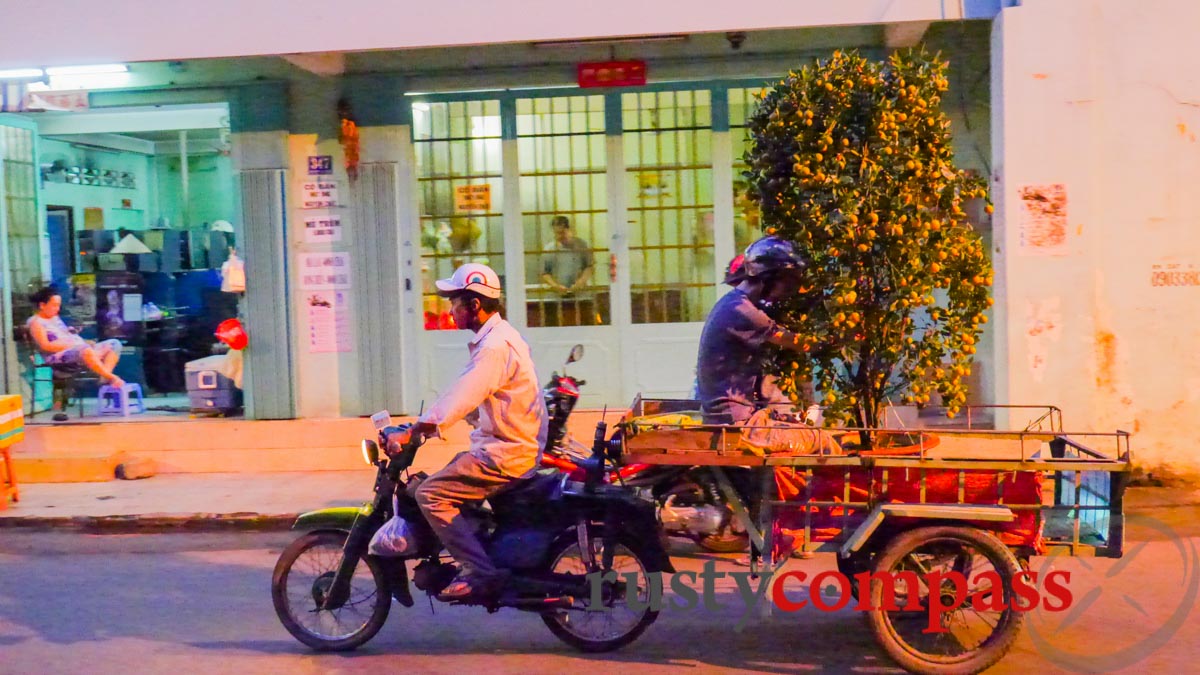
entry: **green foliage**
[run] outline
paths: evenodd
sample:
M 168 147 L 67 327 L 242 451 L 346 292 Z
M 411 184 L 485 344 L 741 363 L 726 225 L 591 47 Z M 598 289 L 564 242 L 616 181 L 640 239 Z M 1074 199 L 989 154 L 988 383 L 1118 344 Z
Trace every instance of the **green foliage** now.
M 935 390 L 953 415 L 966 400 L 964 378 L 968 373 L 991 299 L 992 268 L 982 240 L 968 222 L 963 206 L 969 199 L 986 199 L 986 183 L 954 167 L 948 120 L 939 107 L 947 87 L 946 64 L 919 51 L 893 54 L 886 62 L 868 60 L 855 53 L 834 52 L 832 58 L 807 66 L 767 90 L 748 124 L 752 141 L 745 156 L 750 198 L 759 201 L 765 232 L 792 239 L 811 262 L 811 280 L 798 298 L 784 303 L 776 319 L 805 338 L 803 355 L 781 354 L 775 368 L 786 390 L 795 395 L 796 383 L 810 379 L 823 394 L 828 416 L 875 427 L 888 400 L 926 404 Z

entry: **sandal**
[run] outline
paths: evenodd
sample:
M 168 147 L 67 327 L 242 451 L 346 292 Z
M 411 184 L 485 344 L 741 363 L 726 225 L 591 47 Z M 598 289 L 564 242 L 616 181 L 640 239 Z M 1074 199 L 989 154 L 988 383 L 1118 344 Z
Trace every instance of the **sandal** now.
M 463 578 L 457 578 L 438 594 L 438 600 L 462 600 L 470 597 L 476 593 L 468 581 Z
M 438 594 L 437 599 L 444 601 L 453 601 L 462 602 L 483 600 L 494 595 L 500 584 L 500 579 L 492 582 L 488 579 L 482 579 L 460 574 L 444 589 Z

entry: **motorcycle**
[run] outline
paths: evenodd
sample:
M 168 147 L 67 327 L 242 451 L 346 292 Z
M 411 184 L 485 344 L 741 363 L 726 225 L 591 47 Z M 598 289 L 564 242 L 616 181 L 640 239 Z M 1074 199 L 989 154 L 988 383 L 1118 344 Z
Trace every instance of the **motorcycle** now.
M 665 535 L 689 539 L 704 549 L 715 552 L 734 552 L 746 550 L 750 538 L 723 496 L 712 473 L 704 467 L 681 467 L 661 465 L 631 464 L 609 471 L 605 477 L 611 483 L 650 490 L 657 505 L 657 516 Z M 549 431 L 541 466 L 557 469 L 572 476 L 573 480 L 582 480 L 583 471 L 579 463 L 588 459 L 588 448 L 570 437 L 567 428 L 568 419 L 577 404 L 586 381 L 571 377 L 566 368 L 583 357 L 583 345 L 574 345 L 560 374 L 554 371 L 543 392 L 549 415 Z
M 635 640 L 658 616 L 649 606 L 649 574 L 675 571 L 659 540 L 653 502 L 641 491 L 605 482 L 606 426 L 598 423 L 593 454 L 585 464 L 582 482 L 557 472 L 540 472 L 507 486 L 468 513 L 492 561 L 507 575 L 499 594 L 465 603 L 482 605 L 490 612 L 508 608 L 537 613 L 555 636 L 583 652 L 600 652 L 616 649 Z M 414 604 L 410 584 L 434 598 L 451 583 L 458 569 L 443 553 L 441 544 L 421 513 L 413 494 L 425 474 L 407 475 L 423 439 L 416 437 L 393 455 L 380 457 L 380 446 L 387 447 L 387 438 L 407 428 L 393 426 L 386 411 L 374 416 L 379 441 L 362 441 L 363 459 L 377 470 L 373 500 L 360 508 L 332 508 L 301 514 L 292 528 L 307 531 L 283 550 L 272 575 L 272 599 L 277 615 L 289 633 L 305 645 L 320 651 L 349 651 L 369 641 L 386 622 L 393 599 L 407 608 Z M 412 543 L 402 556 L 373 555 L 368 548 L 375 533 L 396 515 L 405 520 Z M 620 581 L 607 581 L 603 574 L 612 571 Z M 629 578 L 637 579 L 637 588 L 625 588 Z M 410 581 L 408 561 L 415 562 Z

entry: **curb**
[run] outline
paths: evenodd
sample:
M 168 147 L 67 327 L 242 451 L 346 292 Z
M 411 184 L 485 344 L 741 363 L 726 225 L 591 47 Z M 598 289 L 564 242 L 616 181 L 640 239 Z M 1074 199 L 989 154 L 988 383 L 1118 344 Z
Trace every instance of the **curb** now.
M 1126 490 L 1124 499 L 1126 511 L 1135 510 L 1152 510 L 1176 508 L 1188 508 L 1200 506 L 1200 491 L 1192 487 L 1178 488 L 1131 487 Z
M 1152 511 L 1169 509 L 1192 508 L 1200 507 L 1200 501 L 1190 501 L 1188 502 L 1168 502 L 1135 504 L 1126 504 L 1126 513 L 1141 511 Z
M 154 533 L 178 532 L 183 533 L 245 531 L 289 531 L 299 514 L 264 514 L 243 512 L 224 514 L 161 514 L 55 517 L 16 516 L 0 517 L 0 529 L 15 529 L 40 532 L 56 531 L 60 532 L 67 531 L 85 534 Z

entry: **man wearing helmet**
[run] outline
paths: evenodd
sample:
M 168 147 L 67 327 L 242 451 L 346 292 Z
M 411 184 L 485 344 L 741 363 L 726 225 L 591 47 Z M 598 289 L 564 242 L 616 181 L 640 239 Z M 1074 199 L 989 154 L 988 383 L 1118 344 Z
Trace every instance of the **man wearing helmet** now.
M 770 418 L 791 412 L 792 404 L 766 370 L 765 346 L 772 345 L 787 350 L 800 350 L 802 342 L 799 336 L 779 326 L 761 307 L 798 295 L 804 282 L 806 265 L 790 241 L 774 236 L 767 236 L 752 243 L 743 255 L 731 262 L 724 282 L 735 287 L 717 302 L 707 320 L 701 336 L 697 370 L 697 391 L 706 423 L 743 425 L 769 428 L 747 430 L 747 441 L 768 451 L 784 448 L 792 451 L 840 454 L 840 446 L 826 434 Z M 813 398 L 808 387 L 807 398 Z
M 701 336 L 697 373 L 697 392 L 701 401 L 706 422 L 728 424 L 745 422 L 757 410 L 764 407 L 784 411 L 792 405 L 772 378 L 765 374 L 765 347 L 770 344 L 786 349 L 796 349 L 801 342 L 796 335 L 782 328 L 766 314 L 762 306 L 798 294 L 803 280 L 805 265 L 789 241 L 769 235 L 751 244 L 744 254 L 731 263 L 724 282 L 735 287 L 717 302 L 707 320 Z
M 471 263 L 460 266 L 450 278 L 435 282 L 439 295 L 450 298 L 455 326 L 475 332 L 468 345 L 471 360 L 459 377 L 430 407 L 409 430 L 389 438 L 390 451 L 407 442 L 415 435 L 441 437 L 443 430 L 465 418 L 474 428 L 469 451 L 458 454 L 445 468 L 421 482 L 414 496 L 430 525 L 461 568 L 459 575 L 438 597 L 447 600 L 462 600 L 487 595 L 497 589 L 502 578 L 461 513 L 463 503 L 482 501 L 506 485 L 536 469 L 547 434 L 548 417 L 528 345 L 518 332 L 499 315 L 501 287 L 498 275 L 486 265 Z

